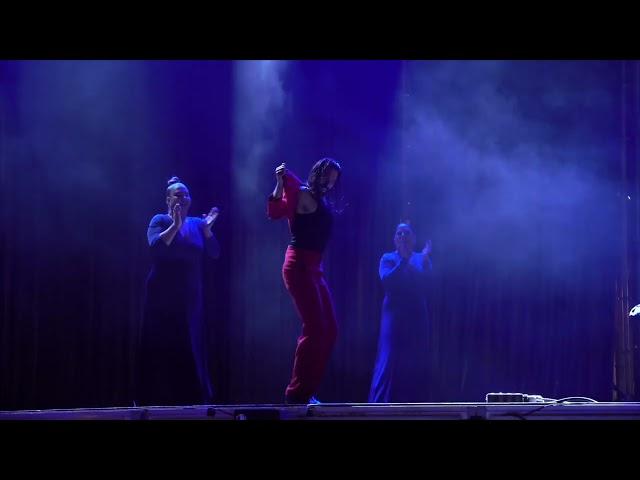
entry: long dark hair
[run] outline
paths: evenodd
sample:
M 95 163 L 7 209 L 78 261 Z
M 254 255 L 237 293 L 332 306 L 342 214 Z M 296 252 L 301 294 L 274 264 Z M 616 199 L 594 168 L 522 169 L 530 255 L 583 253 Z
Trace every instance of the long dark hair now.
M 338 171 L 338 177 L 332 189 L 326 197 L 327 203 L 331 209 L 338 213 L 342 213 L 344 208 L 340 209 L 336 207 L 337 203 L 342 202 L 343 198 L 339 193 L 340 181 L 342 169 L 339 163 L 334 159 L 325 157 L 315 163 L 312 168 L 308 176 L 307 185 L 313 196 L 318 200 L 322 199 L 323 195 L 321 188 L 321 180 L 324 174 L 331 169 Z

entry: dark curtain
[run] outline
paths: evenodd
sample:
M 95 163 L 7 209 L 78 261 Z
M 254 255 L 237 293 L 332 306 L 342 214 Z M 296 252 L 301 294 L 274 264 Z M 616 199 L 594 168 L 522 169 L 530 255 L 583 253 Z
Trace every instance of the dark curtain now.
M 380 255 L 392 250 L 395 225 L 408 217 L 418 233 L 418 248 L 432 238 L 434 273 L 429 289 L 430 317 L 431 388 L 433 401 L 482 401 L 489 391 L 537 393 L 556 398 L 573 395 L 613 399 L 616 291 L 623 263 L 622 152 L 622 62 L 492 62 L 312 61 L 262 62 L 199 61 L 0 61 L 0 409 L 131 406 L 143 284 L 150 264 L 145 235 L 150 217 L 164 211 L 165 180 L 176 174 L 192 189 L 192 215 L 200 215 L 216 204 L 222 211 L 214 230 L 222 245 L 221 259 L 208 264 L 204 281 L 214 383 L 217 403 L 280 402 L 290 373 L 299 324 L 279 273 L 288 239 L 287 224 L 266 219 L 266 197 L 274 185 L 273 168 L 283 161 L 303 179 L 316 159 L 331 155 L 343 164 L 338 215 L 324 263 L 340 325 L 338 342 L 318 397 L 323 401 L 366 402 L 375 356 L 383 291 L 377 275 Z

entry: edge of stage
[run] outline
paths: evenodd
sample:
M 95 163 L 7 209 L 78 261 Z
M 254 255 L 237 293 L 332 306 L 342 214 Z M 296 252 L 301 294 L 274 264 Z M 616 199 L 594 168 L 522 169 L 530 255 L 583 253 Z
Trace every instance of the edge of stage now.
M 225 421 L 242 420 L 287 420 L 310 421 L 335 420 L 560 420 L 640 420 L 640 402 L 599 402 L 593 403 L 565 402 L 561 403 L 404 403 L 380 404 L 358 403 L 329 403 L 302 405 L 264 404 L 169 406 L 91 408 L 0 411 L 0 421 L 17 420 L 118 420 L 122 421 L 175 420 Z

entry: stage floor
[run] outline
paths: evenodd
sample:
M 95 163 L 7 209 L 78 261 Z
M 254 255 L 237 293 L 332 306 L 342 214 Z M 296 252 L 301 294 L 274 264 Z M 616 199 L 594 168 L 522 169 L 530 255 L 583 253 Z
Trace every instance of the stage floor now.
M 0 411 L 0 420 L 130 420 L 134 421 L 149 420 L 200 420 L 204 421 L 245 420 L 300 420 L 307 421 L 330 420 L 553 420 L 640 420 L 640 402 L 615 402 L 577 403 L 447 403 L 377 404 L 357 403 L 333 403 L 294 406 L 281 404 L 205 405 L 170 407 L 156 406 L 144 407 L 92 408 L 8 411 Z

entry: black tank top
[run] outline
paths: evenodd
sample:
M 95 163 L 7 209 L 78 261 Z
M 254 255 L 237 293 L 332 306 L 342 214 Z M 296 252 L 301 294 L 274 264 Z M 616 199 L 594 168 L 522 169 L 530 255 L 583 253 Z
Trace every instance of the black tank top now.
M 297 248 L 315 251 L 322 253 L 324 250 L 329 240 L 331 232 L 333 220 L 332 213 L 325 203 L 323 198 L 318 203 L 317 209 L 312 213 L 304 214 L 296 213 L 291 226 L 292 239 L 290 245 Z

